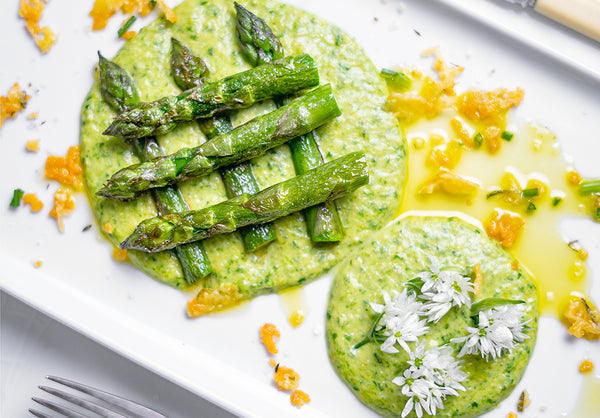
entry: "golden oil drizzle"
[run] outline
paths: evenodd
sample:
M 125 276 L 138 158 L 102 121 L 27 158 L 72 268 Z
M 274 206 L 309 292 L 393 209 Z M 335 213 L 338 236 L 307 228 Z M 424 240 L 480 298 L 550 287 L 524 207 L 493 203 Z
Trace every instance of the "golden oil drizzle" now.
M 599 409 L 598 394 L 600 394 L 600 376 L 589 373 L 584 376 L 583 386 L 575 409 L 566 415 L 567 418 L 597 418 L 599 414 Z
M 476 150 L 464 148 L 452 172 L 478 180 L 481 187 L 474 196 L 451 196 L 440 192 L 425 196 L 417 194 L 421 185 L 435 173 L 428 165 L 427 159 L 432 147 L 431 137 L 438 141 L 440 136 L 448 141 L 456 139 L 449 122 L 457 115 L 455 110 L 444 110 L 439 116 L 431 120 L 420 121 L 405 130 L 409 148 L 409 171 L 408 180 L 399 214 L 408 211 L 457 211 L 465 213 L 485 224 L 495 208 L 499 208 L 519 213 L 525 223 L 514 246 L 508 249 L 534 276 L 538 285 L 542 313 L 557 316 L 562 302 L 574 291 L 586 293 L 588 282 L 586 275 L 585 262 L 567 243 L 575 241 L 577 237 L 561 235 L 559 228 L 560 220 L 568 216 L 585 216 L 585 210 L 574 186 L 567 181 L 567 173 L 572 170 L 561 153 L 556 140 L 549 131 L 530 123 L 520 127 L 510 126 L 506 129 L 515 134 L 510 141 L 502 141 L 500 150 L 493 154 L 485 150 L 485 145 Z M 523 182 L 529 179 L 537 179 L 548 185 L 547 195 L 534 201 L 536 208 L 530 211 L 518 209 L 498 197 L 486 198 L 489 189 L 500 186 L 502 177 L 508 170 L 524 177 Z M 562 201 L 556 206 L 552 205 L 552 196 L 562 196 Z M 478 128 L 471 123 L 470 130 L 476 132 Z M 462 120 L 464 125 L 470 123 Z
M 279 296 L 285 310 L 288 321 L 292 327 L 296 328 L 302 324 L 306 313 L 306 304 L 302 287 L 296 287 L 279 292 Z

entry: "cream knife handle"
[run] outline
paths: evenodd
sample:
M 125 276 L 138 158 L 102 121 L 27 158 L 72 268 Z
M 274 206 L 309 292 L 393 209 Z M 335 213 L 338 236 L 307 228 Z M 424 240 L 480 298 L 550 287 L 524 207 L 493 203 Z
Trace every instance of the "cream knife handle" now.
M 600 0 L 537 0 L 534 7 L 536 11 L 583 34 L 600 42 Z

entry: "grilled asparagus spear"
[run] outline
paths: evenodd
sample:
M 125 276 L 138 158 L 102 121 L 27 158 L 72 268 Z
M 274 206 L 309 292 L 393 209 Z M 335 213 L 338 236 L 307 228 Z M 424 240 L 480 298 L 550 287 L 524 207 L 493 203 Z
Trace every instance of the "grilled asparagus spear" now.
M 121 244 L 121 248 L 154 252 L 166 250 L 181 244 L 204 239 L 217 234 L 228 233 L 244 226 L 268 222 L 326 201 L 348 195 L 358 188 L 368 183 L 368 170 L 365 156 L 362 152 L 348 154 L 290 179 L 267 188 L 252 196 L 244 194 L 224 202 L 196 211 L 190 211 L 147 219 L 138 225 L 130 236 Z

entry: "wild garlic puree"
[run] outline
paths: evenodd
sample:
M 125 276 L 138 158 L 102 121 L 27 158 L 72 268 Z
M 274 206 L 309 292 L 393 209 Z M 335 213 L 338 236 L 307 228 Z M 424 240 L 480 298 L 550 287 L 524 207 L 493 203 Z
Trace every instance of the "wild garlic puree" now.
M 370 237 L 355 255 L 346 259 L 336 273 L 332 286 L 327 315 L 327 340 L 331 362 L 359 399 L 384 416 L 398 416 L 406 409 L 407 415 L 412 409 L 443 417 L 474 417 L 492 409 L 509 394 L 522 377 L 534 347 L 538 314 L 537 290 L 528 273 L 497 243 L 476 227 L 459 218 L 419 216 L 405 216 Z M 520 323 L 505 327 L 503 336 L 485 327 L 507 319 L 512 313 Z M 486 319 L 476 312 L 478 304 L 487 303 L 493 300 L 499 303 L 491 312 L 484 308 Z M 449 290 L 445 283 L 456 292 L 450 298 L 443 298 Z M 438 293 L 426 289 L 427 285 L 440 286 Z M 493 319 L 495 309 L 502 310 L 502 314 Z M 479 338 L 478 348 L 469 344 Z M 435 380 L 435 388 L 426 385 Z M 377 305 L 386 304 L 383 312 Z M 509 301 L 522 303 L 505 305 Z M 430 374 L 423 370 L 430 366 Z
M 309 242 L 301 213 L 275 221 L 278 239 L 262 252 L 255 254 L 245 253 L 239 235 L 235 233 L 204 240 L 214 272 L 203 285 L 207 288 L 219 288 L 222 284 L 234 285 L 243 299 L 262 293 L 273 292 L 311 280 L 343 259 L 362 239 L 389 222 L 398 208 L 406 173 L 406 146 L 392 115 L 381 109 L 388 92 L 375 67 L 352 38 L 337 28 L 314 16 L 286 5 L 271 1 L 251 1 L 243 4 L 256 14 L 265 18 L 282 41 L 287 55 L 311 54 L 317 64 L 321 84 L 331 83 L 342 116 L 316 130 L 324 159 L 328 161 L 354 151 L 366 151 L 371 184 L 337 201 L 346 234 L 340 244 L 315 246 Z M 177 22 L 171 25 L 162 18 L 146 27 L 124 45 L 113 61 L 132 73 L 144 101 L 180 93 L 171 76 L 170 64 L 171 36 L 189 46 L 210 68 L 210 81 L 251 68 L 242 55 L 236 36 L 233 2 L 227 0 L 203 1 L 188 0 L 177 7 Z M 126 202 L 102 198 L 94 194 L 116 170 L 138 162 L 131 148 L 121 139 L 101 135 L 116 114 L 103 101 L 96 81 L 83 106 L 81 135 L 82 157 L 90 197 L 100 225 L 110 225 L 108 236 L 115 245 L 122 242 L 139 222 L 156 214 L 156 209 L 148 195 Z M 134 265 L 151 276 L 178 288 L 187 288 L 180 266 L 171 251 L 147 254 L 130 250 L 129 257 Z M 261 189 L 294 176 L 288 147 L 284 145 L 251 162 Z M 179 184 L 185 199 L 193 210 L 227 200 L 219 174 L 213 174 Z M 168 154 L 186 146 L 193 146 L 205 141 L 196 123 L 182 123 L 177 129 L 159 139 Z M 254 116 L 275 109 L 270 102 L 232 113 L 233 123 L 238 125 Z
M 215 297 L 220 305 L 236 304 L 241 300 L 303 284 L 342 262 L 333 282 L 327 318 L 327 340 L 330 357 L 336 371 L 361 401 L 381 414 L 391 416 L 421 416 L 425 414 L 444 416 L 476 416 L 490 409 L 507 396 L 522 375 L 534 346 L 538 312 L 536 289 L 526 272 L 496 243 L 472 225 L 452 217 L 405 217 L 387 226 L 399 211 L 407 170 L 406 141 L 393 115 L 382 108 L 389 92 L 377 69 L 349 35 L 309 13 L 269 0 L 251 0 L 242 5 L 265 20 L 281 40 L 287 55 L 310 54 L 317 64 L 321 84 L 330 83 L 342 115 L 315 130 L 325 162 L 356 151 L 365 151 L 369 170 L 369 184 L 336 201 L 344 227 L 344 237 L 339 243 L 313 244 L 308 237 L 301 212 L 274 221 L 278 240 L 254 253 L 245 252 L 239 233 L 219 235 L 203 241 L 214 272 L 193 289 Z M 243 56 L 236 36 L 234 7 L 230 0 L 186 0 L 176 8 L 177 23 L 169 23 L 163 17 L 146 27 L 124 45 L 113 60 L 132 74 L 144 102 L 180 93 L 170 68 L 171 38 L 178 39 L 209 65 L 211 81 L 251 68 Z M 97 80 L 85 101 L 81 121 L 81 152 L 87 187 L 97 219 L 113 244 L 120 245 L 144 219 L 156 216 L 157 208 L 148 193 L 127 202 L 95 195 L 114 172 L 140 161 L 124 139 L 102 135 L 116 114 L 103 100 Z M 190 290 L 173 250 L 151 253 L 129 250 L 129 260 L 141 270 L 156 279 L 183 290 Z M 287 144 L 250 161 L 261 189 L 295 176 Z M 190 209 L 201 209 L 228 199 L 222 182 L 217 172 L 178 184 Z M 157 139 L 168 154 L 206 141 L 195 122 L 186 122 Z M 275 109 L 275 104 L 270 101 L 230 113 L 235 126 L 256 116 Z M 499 314 L 503 332 L 490 346 L 488 339 L 479 339 Z M 411 323 L 409 329 L 396 329 L 404 319 Z

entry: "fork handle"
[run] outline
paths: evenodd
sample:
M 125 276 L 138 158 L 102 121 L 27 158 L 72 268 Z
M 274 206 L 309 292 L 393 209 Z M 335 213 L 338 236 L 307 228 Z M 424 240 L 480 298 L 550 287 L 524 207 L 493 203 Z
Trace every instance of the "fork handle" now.
M 591 38 L 600 42 L 600 1 L 596 0 L 537 0 L 535 4 L 534 9 L 538 12 Z

